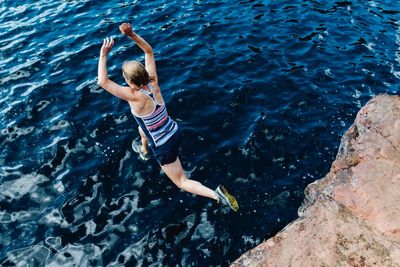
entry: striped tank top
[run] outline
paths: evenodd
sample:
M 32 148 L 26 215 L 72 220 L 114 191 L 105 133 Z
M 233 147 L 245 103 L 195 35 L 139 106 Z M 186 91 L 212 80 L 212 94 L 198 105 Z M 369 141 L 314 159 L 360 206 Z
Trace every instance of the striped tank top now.
M 144 116 L 140 116 L 135 113 L 131 106 L 131 111 L 139 125 L 147 137 L 151 145 L 158 147 L 166 143 L 173 135 L 178 129 L 178 125 L 175 121 L 171 119 L 167 112 L 166 105 L 158 103 L 153 94 L 153 87 L 150 83 L 146 86 L 150 87 L 151 93 L 143 89 L 139 89 L 139 91 L 148 96 L 153 102 L 155 106 L 153 110 L 150 114 Z

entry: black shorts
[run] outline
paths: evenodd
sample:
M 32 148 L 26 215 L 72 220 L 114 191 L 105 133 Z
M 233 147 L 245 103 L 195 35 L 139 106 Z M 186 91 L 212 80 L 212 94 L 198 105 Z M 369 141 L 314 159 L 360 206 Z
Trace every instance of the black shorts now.
M 164 165 L 172 163 L 177 159 L 178 155 L 179 146 L 181 141 L 181 132 L 179 128 L 178 129 L 170 138 L 167 142 L 162 145 L 158 147 L 153 147 L 151 148 L 153 152 L 156 159 L 161 166 Z

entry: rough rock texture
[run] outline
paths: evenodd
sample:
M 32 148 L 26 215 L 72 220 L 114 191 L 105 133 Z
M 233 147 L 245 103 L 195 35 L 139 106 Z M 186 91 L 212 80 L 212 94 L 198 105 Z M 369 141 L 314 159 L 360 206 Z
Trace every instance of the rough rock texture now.
M 302 266 L 306 267 L 317 266 L 400 266 L 400 96 L 379 95 L 368 102 L 359 112 L 354 123 L 342 138 L 337 157 L 326 177 L 311 184 L 305 190 L 305 200 L 299 211 L 300 218 L 291 223 L 275 236 L 271 238 L 244 254 L 231 265 L 234 266 Z

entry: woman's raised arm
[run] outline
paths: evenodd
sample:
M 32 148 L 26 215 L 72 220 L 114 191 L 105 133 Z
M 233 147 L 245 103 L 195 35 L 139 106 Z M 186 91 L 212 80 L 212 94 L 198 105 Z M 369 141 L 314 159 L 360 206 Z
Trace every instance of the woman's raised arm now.
M 120 31 L 131 39 L 142 49 L 145 54 L 145 66 L 146 70 L 149 74 L 150 78 L 156 83 L 158 83 L 158 79 L 156 69 L 156 65 L 153 50 L 151 46 L 141 37 L 133 31 L 131 25 L 128 23 L 122 23 L 119 27 Z
M 107 55 L 112 48 L 114 44 L 114 40 L 111 38 L 106 38 L 103 42 L 100 52 L 99 60 L 98 65 L 98 85 L 112 94 L 124 100 L 131 101 L 135 100 L 131 89 L 128 87 L 121 86 L 109 79 L 108 75 L 107 66 Z

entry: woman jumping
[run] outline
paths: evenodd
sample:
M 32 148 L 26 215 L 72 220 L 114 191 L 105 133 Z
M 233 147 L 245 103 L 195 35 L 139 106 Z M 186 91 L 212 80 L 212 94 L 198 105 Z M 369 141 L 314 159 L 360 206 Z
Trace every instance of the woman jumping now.
M 145 53 L 145 66 L 138 62 L 133 60 L 124 62 L 122 68 L 122 73 L 128 86 L 121 86 L 112 81 L 108 78 L 107 65 L 107 55 L 115 43 L 112 37 L 104 39 L 100 52 L 100 56 L 98 66 L 98 85 L 105 89 L 110 93 L 128 102 L 132 113 L 139 125 L 138 129 L 141 139 L 141 145 L 133 143 L 133 148 L 140 156 L 143 161 L 149 158 L 149 147 L 166 175 L 168 176 L 177 187 L 191 193 L 213 199 L 222 204 L 229 205 L 232 210 L 237 211 L 239 207 L 235 198 L 222 186 L 218 186 L 215 191 L 203 185 L 199 182 L 188 178 L 185 173 L 178 157 L 178 149 L 180 142 L 181 132 L 176 122 L 168 116 L 165 103 L 158 83 L 155 60 L 152 48 L 148 43 L 133 31 L 130 23 L 124 23 L 119 26 L 120 32 L 133 40 Z

